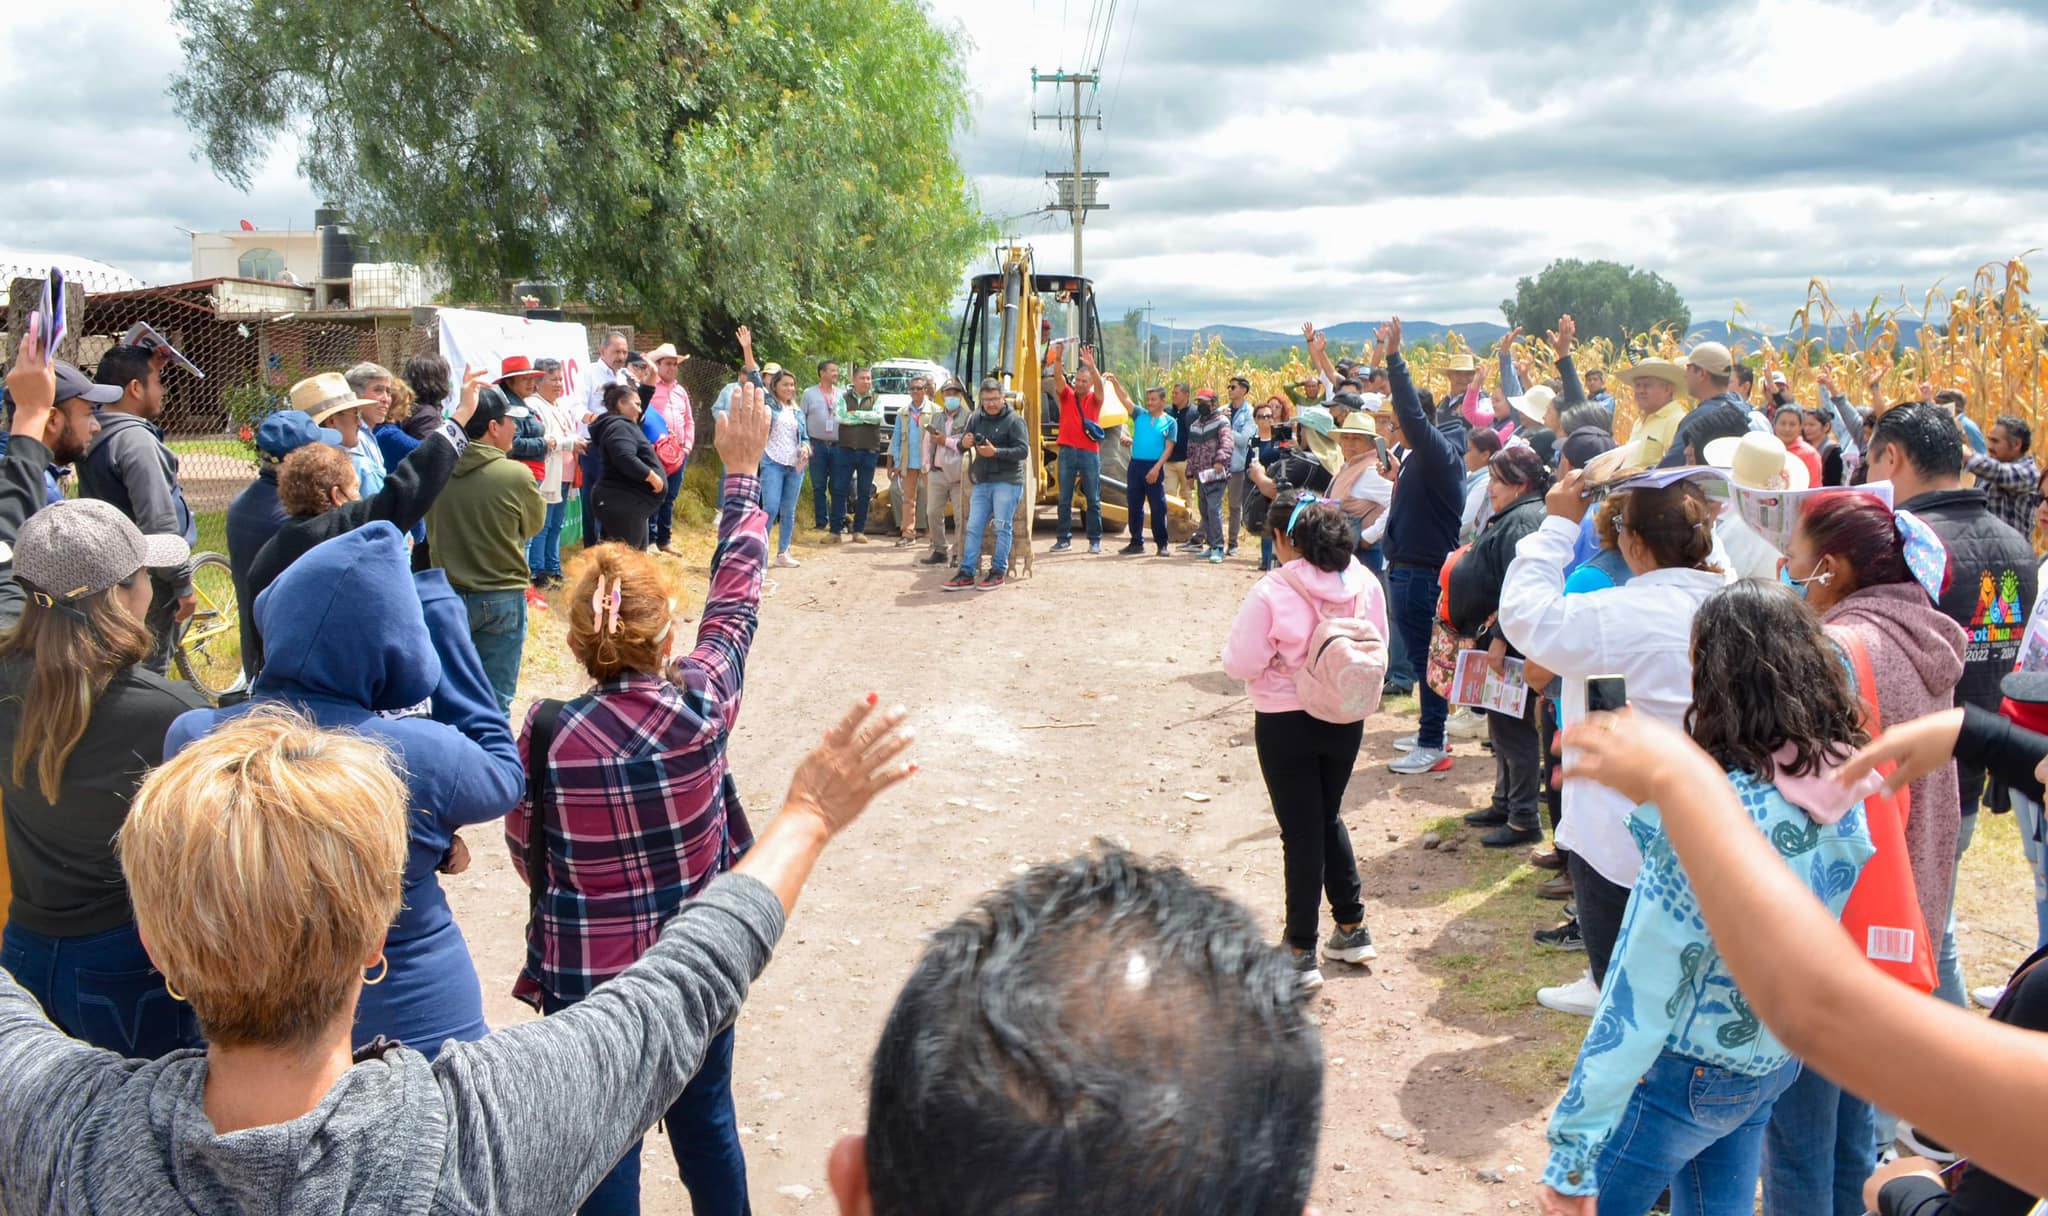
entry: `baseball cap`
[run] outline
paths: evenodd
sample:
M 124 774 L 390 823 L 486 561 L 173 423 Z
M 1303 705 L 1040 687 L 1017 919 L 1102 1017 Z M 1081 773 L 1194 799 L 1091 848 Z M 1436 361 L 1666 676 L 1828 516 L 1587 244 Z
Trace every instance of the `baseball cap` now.
M 177 567 L 189 559 L 190 548 L 182 537 L 168 534 L 145 535 L 112 504 L 96 499 L 76 499 L 57 503 L 40 510 L 22 525 L 14 547 L 14 574 L 36 601 L 46 607 L 64 606 L 117 585 L 144 568 L 159 569 Z
M 1687 354 L 1684 361 L 1685 365 L 1699 368 L 1712 376 L 1731 376 L 1734 364 L 1732 355 L 1727 346 L 1721 343 L 1708 341 L 1697 344 Z
M 1559 447 L 1559 455 L 1575 469 L 1584 469 L 1593 459 L 1617 446 L 1611 434 L 1597 427 L 1587 425 L 1572 432 Z
M 1334 394 L 1329 404 L 1332 409 L 1341 409 L 1347 411 L 1367 411 L 1369 408 L 1364 400 L 1357 394 L 1346 392 Z
M 1769 373 L 1769 379 L 1773 384 L 1780 385 L 1788 385 L 1788 379 L 1784 372 L 1779 370 L 1774 370 Z
M 55 403 L 81 398 L 94 404 L 106 404 L 119 401 L 123 395 L 125 386 L 105 385 L 97 384 L 71 364 L 60 360 L 51 360 L 55 379 Z
M 273 411 L 263 419 L 255 434 L 255 444 L 262 453 L 275 459 L 280 459 L 300 447 L 316 442 L 339 447 L 343 439 L 338 431 L 318 425 L 306 411 L 295 409 Z
M 1195 395 L 1197 401 L 1205 401 L 1214 402 L 1217 397 L 1213 389 L 1204 388 L 1197 391 Z
M 481 439 L 490 425 L 502 419 L 523 419 L 529 416 L 530 411 L 521 403 L 514 400 L 504 391 L 494 385 L 486 387 L 480 394 L 477 405 L 464 431 L 472 441 Z

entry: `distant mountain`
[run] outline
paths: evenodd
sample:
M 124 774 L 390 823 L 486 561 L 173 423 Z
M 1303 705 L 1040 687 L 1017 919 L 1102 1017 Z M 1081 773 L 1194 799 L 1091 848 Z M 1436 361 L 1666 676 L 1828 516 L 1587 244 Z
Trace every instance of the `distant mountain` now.
M 1169 342 L 1182 352 L 1197 335 L 1205 345 L 1211 337 L 1220 337 L 1230 352 L 1242 356 L 1261 355 L 1301 345 L 1300 334 L 1229 325 L 1176 328 L 1154 323 L 1150 331 L 1163 347 Z M 1425 344 L 1438 344 L 1454 332 L 1472 349 L 1483 351 L 1505 336 L 1506 326 L 1494 323 L 1441 323 L 1419 320 L 1404 320 L 1404 341 Z M 1759 348 L 1761 335 L 1768 335 L 1775 344 L 1783 346 L 1794 337 L 1783 332 L 1716 320 L 1695 324 L 1687 331 L 1686 342 L 1717 341 L 1733 347 L 1739 344 L 1753 353 Z M 1330 342 L 1357 350 L 1371 345 L 1380 321 L 1352 321 L 1324 328 Z M 1921 322 L 1901 317 L 1898 322 L 1902 347 L 1917 347 Z M 1845 346 L 1846 327 L 1813 331 L 1816 338 L 1824 337 L 1832 349 Z
M 1230 325 L 1174 328 L 1154 323 L 1150 331 L 1162 346 L 1170 342 L 1183 351 L 1196 335 L 1206 345 L 1211 337 L 1220 337 L 1229 351 L 1242 356 L 1265 354 L 1301 344 L 1301 335 Z M 1404 321 L 1404 340 L 1422 343 L 1439 343 L 1452 331 L 1460 335 L 1469 346 L 1479 349 L 1498 341 L 1506 332 L 1505 326 L 1491 323 L 1460 323 L 1447 325 L 1428 321 Z M 1353 321 L 1325 328 L 1332 346 L 1345 345 L 1355 350 L 1371 344 L 1380 321 Z

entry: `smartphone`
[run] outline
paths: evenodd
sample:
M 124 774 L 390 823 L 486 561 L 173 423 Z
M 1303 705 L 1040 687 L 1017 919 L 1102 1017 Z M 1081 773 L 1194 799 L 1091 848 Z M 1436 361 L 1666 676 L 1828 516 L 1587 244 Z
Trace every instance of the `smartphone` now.
M 1620 712 L 1627 704 L 1625 678 L 1619 675 L 1591 677 L 1587 682 L 1587 701 L 1586 708 L 1588 712 Z
M 1381 469 L 1386 469 L 1389 465 L 1388 450 L 1384 438 L 1375 434 L 1373 440 L 1377 455 L 1378 463 Z

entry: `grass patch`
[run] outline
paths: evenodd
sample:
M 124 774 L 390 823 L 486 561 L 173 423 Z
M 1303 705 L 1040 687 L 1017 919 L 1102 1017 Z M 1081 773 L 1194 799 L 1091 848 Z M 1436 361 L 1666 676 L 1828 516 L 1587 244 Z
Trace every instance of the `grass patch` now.
M 181 458 L 193 455 L 212 455 L 249 463 L 253 468 L 254 456 L 249 446 L 232 437 L 168 439 L 166 445 Z
M 2033 910 L 2033 874 L 2022 849 L 2016 816 L 1980 811 L 1972 844 L 1962 861 L 1956 887 L 1959 952 L 1967 987 L 2003 983 L 2034 949 L 2036 932 Z
M 1443 985 L 1435 1017 L 1513 1039 L 1485 1055 L 1477 1070 L 1482 1077 L 1517 1095 L 1547 1100 L 1555 1097 L 1574 1060 L 1586 1022 L 1542 1009 L 1533 1002 L 1537 988 L 1568 982 L 1584 968 L 1584 956 L 1547 950 L 1530 940 L 1530 931 L 1562 916 L 1562 905 L 1536 899 L 1533 887 L 1547 875 L 1528 863 L 1526 849 L 1486 850 L 1458 815 L 1449 815 L 1429 821 L 1420 829 L 1459 843 L 1452 856 L 1460 872 L 1455 882 L 1433 894 L 1433 902 L 1449 916 L 1448 946 L 1423 953 L 1421 965 Z

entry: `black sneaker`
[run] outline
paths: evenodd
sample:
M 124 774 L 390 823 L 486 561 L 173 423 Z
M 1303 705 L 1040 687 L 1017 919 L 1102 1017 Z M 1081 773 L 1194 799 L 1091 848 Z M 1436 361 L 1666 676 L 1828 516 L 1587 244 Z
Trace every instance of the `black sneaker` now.
M 919 559 L 919 564 L 928 565 L 940 565 L 948 563 L 950 559 L 944 551 L 937 551 Z
M 942 586 L 942 590 L 950 592 L 973 590 L 977 585 L 973 576 L 965 572 L 960 572 Z
M 1481 838 L 1482 846 L 1492 849 L 1518 847 L 1541 842 L 1545 838 L 1542 829 L 1538 825 L 1518 826 L 1510 821 L 1484 834 Z
M 1467 825 L 1474 827 L 1496 827 L 1507 824 L 1509 820 L 1508 813 L 1495 807 L 1489 807 L 1485 809 L 1465 814 L 1462 821 Z
M 1362 964 L 1374 961 L 1378 957 L 1368 929 L 1362 922 L 1348 931 L 1335 926 L 1321 949 L 1325 957 L 1349 963 Z
M 1049 551 L 1053 553 L 1065 552 L 1071 550 L 1072 546 L 1071 540 L 1066 539 L 1056 540 L 1056 542 Z
M 1002 588 L 1006 582 L 1005 572 L 1001 570 L 991 570 L 988 575 L 983 578 L 978 587 L 980 591 L 992 591 Z
M 1572 952 L 1583 952 L 1586 948 L 1585 942 L 1579 922 L 1574 918 L 1552 929 L 1535 931 L 1532 936 L 1538 944 L 1549 948 Z
M 1117 551 L 1120 555 L 1141 555 L 1146 552 L 1146 544 L 1140 540 L 1135 540 L 1122 547 Z
M 1312 992 L 1323 986 L 1324 978 L 1319 968 L 1315 950 L 1292 951 L 1292 964 L 1296 973 L 1298 986 L 1305 992 Z

